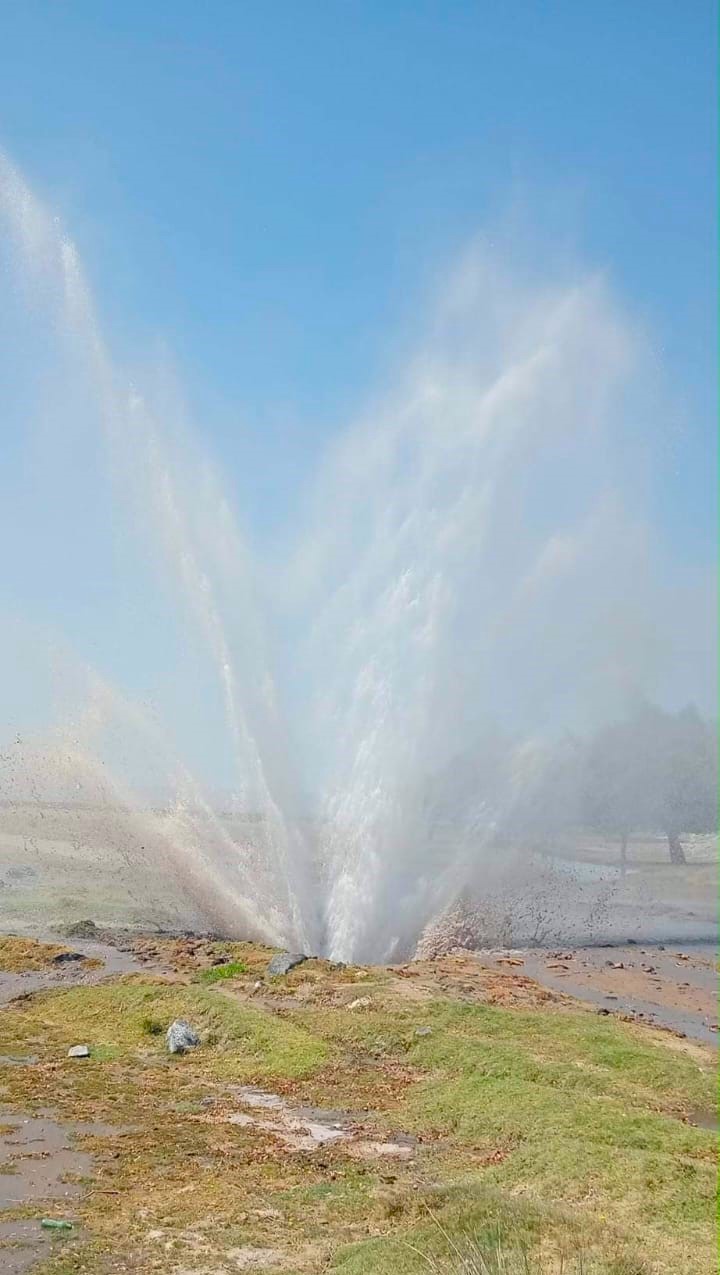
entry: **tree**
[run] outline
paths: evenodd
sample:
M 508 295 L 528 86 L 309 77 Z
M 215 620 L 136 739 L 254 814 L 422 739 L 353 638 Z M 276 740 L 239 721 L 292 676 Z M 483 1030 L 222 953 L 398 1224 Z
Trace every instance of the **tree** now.
M 589 826 L 620 841 L 621 864 L 624 870 L 627 858 L 627 845 L 630 835 L 644 823 L 648 813 L 646 789 L 642 777 L 642 751 L 638 744 L 636 724 L 630 720 L 603 727 L 589 743 L 586 754 L 581 797 L 582 820 Z
M 685 833 L 712 831 L 717 825 L 717 737 L 712 725 L 704 720 L 694 707 L 688 707 L 675 714 L 667 714 L 658 709 L 646 707 L 641 721 L 649 804 L 653 821 L 667 836 L 671 862 L 681 864 L 686 861 L 680 838 Z
M 673 714 L 649 704 L 642 704 L 627 720 L 601 729 L 590 743 L 587 750 L 583 802 L 584 819 L 588 824 L 620 838 L 622 860 L 624 864 L 628 837 L 641 828 L 661 830 L 667 838 L 671 862 L 681 864 L 686 861 L 681 839 L 683 833 L 712 831 L 716 826 L 717 802 L 717 742 L 714 728 L 692 706 Z

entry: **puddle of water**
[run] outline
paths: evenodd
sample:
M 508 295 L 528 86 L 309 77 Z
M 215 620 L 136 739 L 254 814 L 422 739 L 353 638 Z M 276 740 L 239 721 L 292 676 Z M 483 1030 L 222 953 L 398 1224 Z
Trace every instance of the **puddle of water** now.
M 690 1112 L 688 1117 L 689 1123 L 699 1128 L 713 1132 L 720 1132 L 720 1121 L 717 1110 L 695 1109 Z
M 17 997 L 48 989 L 58 989 L 79 984 L 92 985 L 110 976 L 142 971 L 148 969 L 133 954 L 110 945 L 93 941 L 74 941 L 73 945 L 80 956 L 102 961 L 102 968 L 87 969 L 81 960 L 64 961 L 45 970 L 22 973 L 0 972 L 0 1004 L 6 1004 Z M 63 943 L 61 935 L 43 936 L 43 941 Z
M 23 1275 L 46 1255 L 50 1247 L 50 1238 L 40 1227 L 39 1220 L 0 1222 L 0 1267 L 5 1275 Z
M 41 1200 L 75 1200 L 83 1188 L 76 1183 L 64 1180 L 67 1175 L 87 1176 L 91 1167 L 91 1157 L 87 1153 L 76 1150 L 69 1144 L 66 1130 L 52 1120 L 38 1117 L 23 1117 L 16 1114 L 3 1112 L 0 1116 L 2 1127 L 0 1131 L 0 1162 L 12 1167 L 11 1171 L 0 1174 L 0 1209 Z

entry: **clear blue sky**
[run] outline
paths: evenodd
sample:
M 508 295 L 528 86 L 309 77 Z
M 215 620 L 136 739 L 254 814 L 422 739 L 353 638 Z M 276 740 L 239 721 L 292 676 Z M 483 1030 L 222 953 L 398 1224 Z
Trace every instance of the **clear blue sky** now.
M 65 0 L 5 2 L 0 17 L 0 141 L 39 192 L 58 209 L 82 250 L 116 344 L 136 356 L 138 344 L 161 336 L 174 351 L 202 419 L 213 422 L 211 444 L 236 478 L 241 495 L 274 507 L 301 477 L 324 438 L 388 372 L 422 291 L 471 236 L 518 205 L 541 237 L 563 243 L 590 265 L 607 269 L 638 314 L 649 323 L 664 370 L 686 401 L 690 425 L 668 505 L 679 543 L 707 533 L 711 514 L 707 497 L 708 439 L 714 416 L 714 87 L 716 48 L 714 0 L 289 0 Z M 253 426 L 239 438 L 239 416 Z
M 499 228 L 543 269 L 600 270 L 648 336 L 664 390 L 657 427 L 654 409 L 640 423 L 653 488 L 649 535 L 659 542 L 658 561 L 705 578 L 714 555 L 716 108 L 716 0 L 7 0 L 0 4 L 0 145 L 76 240 L 88 271 L 115 361 L 122 366 L 154 365 L 158 345 L 171 350 L 207 448 L 217 458 L 243 518 L 257 534 L 294 535 L 293 507 L 330 439 L 390 382 L 421 329 L 439 283 L 476 235 Z M 0 540 L 6 547 L 2 607 L 52 629 L 130 694 L 159 694 L 207 771 L 230 783 L 220 732 L 199 725 L 204 714 L 222 720 L 215 666 L 204 671 L 151 581 L 134 591 L 134 575 L 113 569 L 114 529 L 106 487 L 95 476 L 92 444 L 76 455 L 62 428 L 55 429 L 42 485 L 22 462 L 25 405 L 11 393 L 0 423 L 6 488 L 0 490 Z M 645 622 L 671 639 L 702 628 L 701 645 L 710 646 L 708 613 L 689 606 L 646 611 Z M 20 323 L 3 357 L 28 392 L 42 379 Z M 17 721 L 25 729 L 27 702 L 50 699 L 33 675 L 18 691 Z M 703 680 L 706 662 L 687 655 L 683 687 Z M 0 317 L 0 334 L 14 323 L 12 303 Z

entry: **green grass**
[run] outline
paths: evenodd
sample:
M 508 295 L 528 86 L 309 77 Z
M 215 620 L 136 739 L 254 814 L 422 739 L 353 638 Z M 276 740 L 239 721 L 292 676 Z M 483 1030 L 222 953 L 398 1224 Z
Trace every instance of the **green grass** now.
M 202 986 L 145 981 L 131 976 L 122 982 L 91 987 L 79 987 L 35 997 L 31 1008 L 5 1011 L 3 1018 L 3 1039 L 11 1043 L 25 1038 L 23 1027 L 31 1020 L 34 1030 L 41 1030 L 46 1056 L 62 1057 L 67 1047 L 81 1039 L 91 1045 L 92 1056 L 85 1065 L 91 1067 L 99 1060 L 132 1060 L 142 1049 L 144 1056 L 164 1061 L 171 1067 L 178 1061 L 167 1056 L 163 1034 L 174 1018 L 186 1018 L 200 1033 L 203 1045 L 185 1061 L 222 1074 L 229 1070 L 240 1079 L 302 1076 L 320 1065 L 326 1057 L 326 1046 L 302 1027 L 284 1022 L 252 1006 L 241 1004 Z
M 247 1000 L 221 976 L 206 981 L 190 970 L 183 982 L 136 976 L 98 985 L 42 994 L 1 1011 L 3 1051 L 40 1055 L 38 1066 L 3 1068 L 4 1102 L 13 1109 L 31 1111 L 51 1104 L 63 1121 L 101 1119 L 133 1126 L 133 1135 L 91 1141 L 101 1191 L 72 1207 L 81 1225 L 72 1249 L 52 1255 L 45 1272 L 153 1270 L 169 1235 L 175 1264 L 193 1269 L 183 1234 L 200 1235 L 209 1247 L 198 1267 L 231 1272 L 223 1254 L 243 1245 L 283 1249 L 285 1275 L 329 1270 L 355 1275 L 558 1275 L 597 1275 L 706 1275 L 712 1264 L 716 1139 L 682 1118 L 693 1109 L 713 1109 L 715 1069 L 704 1052 L 666 1047 L 644 1029 L 583 1011 L 521 1010 L 438 997 L 430 1002 L 405 999 L 390 978 L 364 982 L 373 1005 L 356 1013 L 338 1003 L 338 974 L 316 963 L 304 985 L 301 966 L 277 1008 Z M 262 1083 L 294 1103 L 352 1109 L 369 1139 L 403 1131 L 419 1137 L 419 1151 L 412 1162 L 352 1160 L 341 1145 L 297 1156 L 263 1132 L 226 1124 L 231 1084 Z M 163 1035 L 174 1017 L 187 1018 L 201 1035 L 202 1046 L 181 1058 L 168 1056 Z M 92 1058 L 79 1064 L 64 1055 L 80 1039 L 91 1045 Z M 252 967 L 253 953 L 232 963 L 240 974 Z M 147 1240 L 152 1229 L 162 1230 L 163 1243 Z
M 234 979 L 246 973 L 248 968 L 245 962 L 241 961 L 232 961 L 203 970 L 199 973 L 198 978 L 203 984 L 210 985 L 219 982 Z

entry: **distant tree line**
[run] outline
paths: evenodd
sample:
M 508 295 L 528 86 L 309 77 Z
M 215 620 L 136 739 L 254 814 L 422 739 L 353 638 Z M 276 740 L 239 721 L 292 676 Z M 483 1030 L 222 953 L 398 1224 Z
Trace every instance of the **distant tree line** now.
M 718 745 L 716 724 L 704 719 L 692 705 L 673 713 L 646 702 L 637 705 L 623 720 L 603 726 L 589 737 L 568 736 L 558 742 L 520 745 L 494 730 L 473 751 L 458 758 L 432 786 L 430 800 L 447 818 L 484 816 L 494 821 L 499 838 L 529 844 L 551 844 L 554 837 L 585 829 L 618 840 L 622 864 L 626 861 L 628 842 L 635 834 L 665 835 L 672 864 L 685 863 L 682 836 L 718 830 Z

